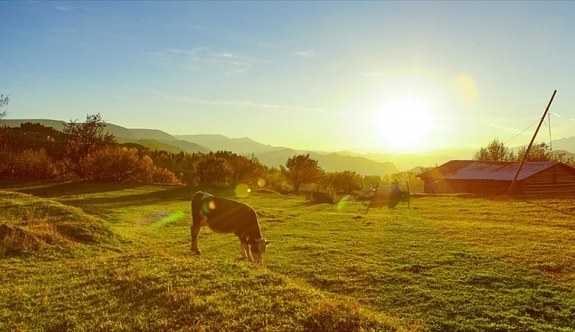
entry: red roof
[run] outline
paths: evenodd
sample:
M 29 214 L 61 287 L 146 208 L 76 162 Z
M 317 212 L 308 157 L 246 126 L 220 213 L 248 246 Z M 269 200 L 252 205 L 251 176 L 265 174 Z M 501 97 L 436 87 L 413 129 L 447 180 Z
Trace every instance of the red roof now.
M 451 179 L 454 180 L 484 180 L 507 181 L 512 181 L 517 171 L 520 164 L 519 162 L 493 162 L 466 160 L 452 160 L 440 166 L 425 172 L 418 175 L 421 178 Z M 525 162 L 517 179 L 519 181 L 523 180 L 543 171 L 559 164 L 572 168 L 559 162 Z

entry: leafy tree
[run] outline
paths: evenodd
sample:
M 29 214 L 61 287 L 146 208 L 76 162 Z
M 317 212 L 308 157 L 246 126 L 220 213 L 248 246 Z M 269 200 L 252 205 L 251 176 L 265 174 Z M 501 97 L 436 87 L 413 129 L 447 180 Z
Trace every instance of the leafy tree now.
M 38 150 L 27 149 L 22 151 L 12 151 L 4 150 L 0 151 L 0 179 L 55 179 L 62 171 L 62 167 L 61 163 L 52 159 L 47 153 L 45 149 L 42 148 Z
M 516 157 L 514 153 L 507 147 L 501 142 L 496 138 L 489 143 L 487 147 L 481 147 L 475 154 L 473 159 L 481 161 L 515 161 Z
M 130 149 L 117 146 L 107 146 L 92 152 L 82 159 L 78 167 L 83 175 L 85 179 L 101 181 L 134 182 L 159 183 L 180 183 L 175 175 L 165 169 L 155 166 L 151 158 L 146 155 L 139 157 L 137 149 Z
M 361 176 L 357 173 L 352 171 L 344 171 L 342 172 L 327 173 L 324 177 L 322 182 L 327 186 L 332 188 L 338 193 L 349 194 L 356 190 L 360 190 L 362 187 L 362 180 Z
M 544 142 L 537 144 L 533 144 L 526 158 L 526 161 L 558 161 L 559 156 L 555 156 L 552 152 L 551 148 Z M 521 160 L 526 151 L 527 147 L 522 147 L 518 152 L 517 156 L 517 160 Z
M 65 145 L 65 149 L 69 168 L 77 172 L 77 173 L 82 171 L 77 166 L 82 159 L 98 149 L 111 145 L 117 144 L 113 135 L 106 132 L 106 125 L 99 114 L 94 115 L 87 115 L 86 122 L 82 123 L 72 121 L 66 124 L 63 133 L 67 135 Z M 77 175 L 83 176 L 81 173 Z
M 382 181 L 382 180 L 381 176 L 377 175 L 372 175 L 370 176 L 364 176 L 362 180 L 362 188 L 365 190 L 372 189 L 378 186 Z
M 318 161 L 311 158 L 309 154 L 299 154 L 301 155 L 296 155 L 288 159 L 285 166 L 280 166 L 283 174 L 292 184 L 296 193 L 299 193 L 299 190 L 302 184 L 308 183 L 312 183 L 317 180 L 320 179 L 323 174 L 323 170 L 318 165 Z
M 266 167 L 264 177 L 266 187 L 278 192 L 285 194 L 289 193 L 292 188 L 289 182 L 285 176 L 279 168 L 273 167 Z
M 204 185 L 225 186 L 230 185 L 231 169 L 226 159 L 216 156 L 212 153 L 200 156 L 197 160 L 194 166 L 194 173 L 196 178 L 195 180 L 196 184 Z
M 236 185 L 241 183 L 248 184 L 255 184 L 262 175 L 263 171 L 263 165 L 259 163 L 258 159 L 253 154 L 251 157 L 241 156 L 231 152 L 228 151 L 224 152 L 218 152 L 214 155 L 226 159 L 230 168 L 230 180 L 232 185 Z

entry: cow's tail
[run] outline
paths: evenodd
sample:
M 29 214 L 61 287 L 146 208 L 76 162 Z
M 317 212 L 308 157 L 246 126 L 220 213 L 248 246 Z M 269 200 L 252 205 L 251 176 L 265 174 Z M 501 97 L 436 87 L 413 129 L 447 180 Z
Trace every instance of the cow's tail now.
M 197 224 L 197 225 L 201 224 L 201 218 L 199 212 L 201 211 L 202 207 L 202 199 L 204 195 L 204 193 L 199 191 L 194 194 L 194 195 L 191 202 L 191 208 L 192 218 L 193 224 Z
M 201 217 L 200 213 L 202 208 L 202 200 L 205 194 L 202 192 L 196 192 L 192 198 L 191 205 L 192 221 L 192 225 L 190 226 L 191 244 L 191 248 L 192 252 L 198 255 L 201 254 L 197 244 L 198 236 L 201 226 Z

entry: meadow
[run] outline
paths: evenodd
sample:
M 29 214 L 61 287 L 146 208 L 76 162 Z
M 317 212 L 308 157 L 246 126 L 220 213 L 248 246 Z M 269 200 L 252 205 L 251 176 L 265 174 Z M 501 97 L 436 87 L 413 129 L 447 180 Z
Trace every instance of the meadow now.
M 234 235 L 214 233 L 203 228 L 198 239 L 202 257 L 190 255 L 190 200 L 197 187 L 92 183 L 29 182 L 2 182 L 0 186 L 0 222 L 16 226 L 31 235 L 27 238 L 5 238 L 0 260 L 0 331 L 351 331 L 575 331 L 575 208 L 572 198 L 532 199 L 487 198 L 463 196 L 413 196 L 409 207 L 403 202 L 394 209 L 371 209 L 366 215 L 362 201 L 344 200 L 335 205 L 326 204 L 312 205 L 303 197 L 259 191 L 237 197 L 233 190 L 201 188 L 212 193 L 248 203 L 258 212 L 263 233 L 271 242 L 263 266 L 256 266 L 240 259 L 239 243 Z

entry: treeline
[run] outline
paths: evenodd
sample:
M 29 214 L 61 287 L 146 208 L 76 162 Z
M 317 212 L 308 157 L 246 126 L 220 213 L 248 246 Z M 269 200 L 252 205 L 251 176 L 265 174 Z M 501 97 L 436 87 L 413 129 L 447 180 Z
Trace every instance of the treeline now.
M 526 161 L 541 162 L 561 162 L 575 167 L 575 160 L 573 157 L 569 157 L 563 152 L 558 153 L 553 151 L 550 146 L 543 142 L 533 144 L 526 156 L 527 147 L 520 148 L 516 153 L 499 140 L 494 138 L 487 146 L 481 148 L 475 152 L 473 159 L 483 161 L 507 161 L 509 162 L 520 161 L 524 156 Z
M 0 127 L 0 179 L 63 179 L 132 182 L 180 183 L 177 177 L 171 172 L 155 165 L 150 157 L 139 155 L 138 150 L 125 147 L 118 144 L 113 136 L 105 132 L 105 123 L 101 120 L 100 115 L 89 115 L 85 123 L 71 122 L 66 124 L 64 130 L 60 131 L 35 123 L 25 123 L 16 128 Z
M 0 127 L 0 179 L 57 179 L 180 184 L 204 186 L 230 187 L 245 184 L 252 188 L 264 188 L 284 193 L 293 192 L 300 192 L 304 187 L 306 191 L 322 191 L 335 199 L 340 195 L 370 188 L 393 181 L 394 177 L 366 176 L 350 171 L 326 173 L 308 154 L 294 156 L 286 161 L 285 165 L 270 167 L 261 164 L 254 155 L 241 155 L 228 151 L 221 151 L 206 153 L 176 153 L 160 150 L 153 150 L 137 144 L 119 144 L 114 137 L 106 132 L 106 126 L 99 115 L 88 115 L 85 122 L 68 122 L 62 131 L 36 123 L 24 123 L 14 128 Z

